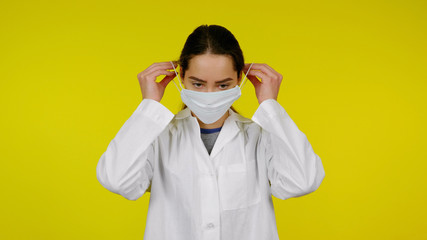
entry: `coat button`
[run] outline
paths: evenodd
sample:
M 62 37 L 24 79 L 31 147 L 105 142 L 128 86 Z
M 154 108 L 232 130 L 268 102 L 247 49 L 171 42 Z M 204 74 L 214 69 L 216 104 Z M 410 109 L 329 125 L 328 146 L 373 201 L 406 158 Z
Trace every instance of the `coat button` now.
M 208 225 L 207 223 L 207 227 L 211 229 L 212 228 L 214 228 L 214 224 L 213 223 L 209 223 Z

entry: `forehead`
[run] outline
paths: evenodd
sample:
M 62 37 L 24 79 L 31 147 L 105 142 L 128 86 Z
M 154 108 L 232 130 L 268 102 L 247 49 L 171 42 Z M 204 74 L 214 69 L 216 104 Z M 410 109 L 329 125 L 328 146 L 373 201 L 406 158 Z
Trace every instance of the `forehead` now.
M 229 77 L 237 80 L 237 73 L 234 69 L 232 57 L 228 55 L 206 54 L 198 55 L 193 57 L 189 62 L 189 66 L 186 72 L 186 76 L 194 76 L 200 79 L 207 81 L 216 81 L 224 79 Z

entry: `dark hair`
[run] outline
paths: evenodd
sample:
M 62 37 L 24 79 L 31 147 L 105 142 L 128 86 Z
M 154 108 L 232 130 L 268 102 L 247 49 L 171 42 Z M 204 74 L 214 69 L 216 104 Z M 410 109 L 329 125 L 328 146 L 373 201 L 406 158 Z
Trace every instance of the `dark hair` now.
M 208 53 L 222 55 L 228 55 L 232 57 L 234 70 L 237 70 L 237 78 L 240 78 L 244 65 L 244 58 L 243 53 L 237 40 L 231 32 L 224 27 L 217 25 L 210 25 L 204 24 L 196 28 L 188 37 L 181 52 L 180 59 L 176 62 L 181 66 L 182 70 L 180 73 L 182 80 L 185 76 L 185 72 L 188 68 L 189 61 L 195 56 Z M 231 110 L 237 111 L 231 106 Z M 186 108 L 185 103 L 182 109 Z

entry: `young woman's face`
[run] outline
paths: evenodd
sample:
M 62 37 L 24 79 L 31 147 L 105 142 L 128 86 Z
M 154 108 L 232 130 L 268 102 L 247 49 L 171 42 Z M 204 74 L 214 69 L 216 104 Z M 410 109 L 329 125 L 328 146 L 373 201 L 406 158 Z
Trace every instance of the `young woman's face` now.
M 185 76 L 183 80 L 183 83 L 186 89 L 197 91 L 206 92 L 213 92 L 225 90 L 230 89 L 234 87 L 239 84 L 241 79 L 237 79 L 237 71 L 234 70 L 232 57 L 228 55 L 206 54 L 194 56 L 189 62 L 189 66 L 185 73 Z

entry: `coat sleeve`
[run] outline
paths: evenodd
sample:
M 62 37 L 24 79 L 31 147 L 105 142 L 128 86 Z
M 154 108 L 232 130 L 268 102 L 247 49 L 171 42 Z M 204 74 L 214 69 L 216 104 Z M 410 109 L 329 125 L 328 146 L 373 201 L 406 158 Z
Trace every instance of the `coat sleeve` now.
M 325 172 L 320 158 L 314 151 L 305 134 L 301 132 L 282 106 L 275 99 L 267 99 L 262 102 L 251 119 L 261 127 L 261 131 L 260 148 L 265 157 L 268 178 L 270 182 L 272 194 L 276 197 L 284 200 L 293 197 L 299 197 L 310 193 L 314 191 L 319 187 L 325 176 Z
M 173 118 L 174 114 L 159 102 L 151 99 L 143 99 L 128 120 L 124 124 L 109 144 L 106 150 L 99 159 L 96 169 L 96 175 L 98 180 L 105 188 L 114 193 L 119 194 L 129 200 L 136 200 L 144 194 L 150 185 L 153 175 L 155 163 L 155 156 L 159 156 L 155 152 L 157 148 L 158 137 Z

